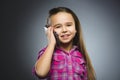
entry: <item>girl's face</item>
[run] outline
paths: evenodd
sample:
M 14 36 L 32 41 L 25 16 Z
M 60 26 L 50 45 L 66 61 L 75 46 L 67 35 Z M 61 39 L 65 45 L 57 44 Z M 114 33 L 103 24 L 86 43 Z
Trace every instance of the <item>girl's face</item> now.
M 75 22 L 71 14 L 64 12 L 60 12 L 56 14 L 51 16 L 50 18 L 51 26 L 53 26 L 54 31 L 58 34 L 58 39 L 59 37 L 60 42 L 65 43 L 73 42 L 72 41 L 76 33 L 75 24 Z

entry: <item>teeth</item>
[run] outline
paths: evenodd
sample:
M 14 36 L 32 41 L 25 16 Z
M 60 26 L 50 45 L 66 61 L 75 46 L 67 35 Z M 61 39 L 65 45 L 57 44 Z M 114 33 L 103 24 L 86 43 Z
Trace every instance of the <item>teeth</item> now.
M 65 35 L 66 38 L 68 35 Z
M 60 37 L 68 37 L 70 35 L 63 35 Z

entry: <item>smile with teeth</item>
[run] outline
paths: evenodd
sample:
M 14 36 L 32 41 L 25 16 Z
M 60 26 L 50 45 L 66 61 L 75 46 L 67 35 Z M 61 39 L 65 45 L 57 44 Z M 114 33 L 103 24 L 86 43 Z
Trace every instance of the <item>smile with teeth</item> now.
M 64 34 L 66 35 L 62 35 L 61 38 L 64 39 L 68 39 L 70 35 L 71 34 Z

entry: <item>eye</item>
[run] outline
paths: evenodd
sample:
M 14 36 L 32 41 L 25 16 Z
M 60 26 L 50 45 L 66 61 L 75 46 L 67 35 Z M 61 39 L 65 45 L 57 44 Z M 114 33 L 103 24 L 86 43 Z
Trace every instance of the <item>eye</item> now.
M 72 26 L 72 22 L 67 22 L 66 25 L 67 26 L 69 27 Z
M 67 24 L 67 26 L 71 26 L 71 24 Z
M 69 26 L 67 27 L 72 26 L 72 24 L 68 24 L 65 26 Z
M 54 27 L 56 28 L 60 28 L 62 26 L 59 25 L 57 26 Z

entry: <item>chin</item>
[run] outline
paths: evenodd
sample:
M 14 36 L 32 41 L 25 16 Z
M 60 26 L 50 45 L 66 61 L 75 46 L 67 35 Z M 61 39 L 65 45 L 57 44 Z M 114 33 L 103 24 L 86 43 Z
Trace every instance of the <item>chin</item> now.
M 61 39 L 61 43 L 66 44 L 72 42 L 70 40 L 66 40 L 62 41 Z

